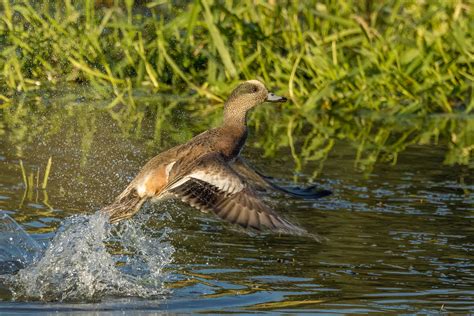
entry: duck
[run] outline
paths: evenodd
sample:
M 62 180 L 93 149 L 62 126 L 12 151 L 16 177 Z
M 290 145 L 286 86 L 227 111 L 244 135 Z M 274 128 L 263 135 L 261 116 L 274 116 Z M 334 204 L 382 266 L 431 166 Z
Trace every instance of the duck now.
M 224 104 L 222 124 L 218 127 L 202 132 L 185 143 L 178 145 L 159 154 L 148 161 L 123 191 L 111 204 L 100 210 L 108 215 L 110 223 L 114 224 L 131 217 L 139 211 L 144 203 L 149 200 L 153 202 L 171 198 L 178 199 L 205 213 L 212 213 L 223 220 L 250 230 L 261 231 L 267 230 L 286 234 L 301 235 L 308 233 L 305 229 L 280 215 L 267 205 L 261 195 L 269 191 L 277 191 L 295 198 L 314 200 L 331 194 L 330 190 L 321 190 L 313 186 L 305 188 L 280 186 L 274 183 L 273 179 L 252 168 L 240 154 L 248 136 L 247 118 L 250 110 L 264 102 L 277 103 L 287 102 L 286 98 L 268 91 L 264 84 L 258 80 L 249 80 L 239 84 L 232 92 Z

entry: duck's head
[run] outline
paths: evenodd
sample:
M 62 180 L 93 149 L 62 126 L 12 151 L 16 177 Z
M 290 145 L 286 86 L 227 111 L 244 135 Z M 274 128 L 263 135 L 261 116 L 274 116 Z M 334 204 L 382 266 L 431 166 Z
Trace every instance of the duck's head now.
M 246 114 L 248 110 L 264 102 L 284 102 L 288 99 L 284 97 L 278 96 L 268 91 L 264 84 L 257 80 L 250 80 L 242 83 L 234 89 L 224 105 L 224 116 L 229 118 L 229 119 L 238 117 Z

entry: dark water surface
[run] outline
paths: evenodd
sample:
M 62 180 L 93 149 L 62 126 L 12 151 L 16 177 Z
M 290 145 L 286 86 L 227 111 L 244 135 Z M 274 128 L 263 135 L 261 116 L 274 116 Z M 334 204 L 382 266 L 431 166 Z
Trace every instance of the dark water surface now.
M 371 174 L 365 175 L 354 169 L 355 150 L 351 142 L 338 140 L 316 181 L 335 194 L 315 202 L 296 200 L 275 194 L 267 198 L 277 211 L 298 222 L 310 231 L 328 237 L 322 245 L 306 237 L 250 234 L 177 202 L 146 205 L 138 219 L 112 230 L 93 212 L 114 198 L 146 161 L 161 150 L 189 137 L 204 128 L 184 114 L 162 122 L 163 129 L 157 142 L 157 123 L 144 120 L 141 132 L 125 138 L 122 124 L 100 110 L 70 108 L 39 113 L 35 122 L 26 116 L 14 124 L 10 123 L 0 141 L 0 207 L 43 247 L 50 247 L 42 259 L 31 259 L 36 263 L 15 274 L 2 265 L 4 277 L 0 283 L 0 313 L 30 313 L 59 311 L 78 312 L 101 310 L 125 310 L 220 313 L 225 312 L 253 313 L 257 312 L 362 313 L 373 311 L 402 313 L 447 311 L 452 312 L 474 312 L 474 219 L 473 172 L 468 166 L 444 166 L 445 150 L 444 146 L 412 145 L 400 154 L 396 165 L 377 163 Z M 260 149 L 249 147 L 243 153 L 256 167 L 285 184 L 307 181 L 317 167 L 315 163 L 305 163 L 302 172 L 296 173 L 289 150 L 282 150 L 274 157 L 263 157 Z M 25 190 L 20 165 L 22 159 L 27 178 L 32 177 L 35 187 L 38 168 L 40 186 L 47 161 L 51 155 L 53 163 L 46 190 Z M 52 240 L 61 224 L 63 234 Z

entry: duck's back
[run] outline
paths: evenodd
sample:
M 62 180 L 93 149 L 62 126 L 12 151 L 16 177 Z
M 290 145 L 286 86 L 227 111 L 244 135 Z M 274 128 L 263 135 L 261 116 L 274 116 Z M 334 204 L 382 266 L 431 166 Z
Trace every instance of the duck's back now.
M 175 159 L 179 159 L 183 157 L 188 157 L 192 160 L 204 155 L 211 153 L 218 153 L 226 160 L 232 160 L 238 155 L 244 144 L 247 137 L 247 133 L 246 129 L 235 129 L 231 127 L 220 127 L 211 129 L 197 135 L 186 143 L 170 149 L 169 151 L 175 155 Z
M 216 134 L 214 130 L 209 130 L 197 135 L 184 144 L 181 144 L 162 152 L 151 159 L 144 165 L 137 176 L 139 178 L 153 170 L 161 168 L 179 160 L 183 160 L 192 161 L 199 158 L 201 156 L 207 154 L 216 150 L 214 144 L 216 140 Z

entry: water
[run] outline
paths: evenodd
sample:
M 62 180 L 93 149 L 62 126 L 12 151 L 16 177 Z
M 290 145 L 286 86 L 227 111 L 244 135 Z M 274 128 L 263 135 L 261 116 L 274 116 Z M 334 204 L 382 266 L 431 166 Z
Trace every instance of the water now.
M 32 238 L 28 234 L 25 230 L 9 216 L 5 212 L 0 215 L 0 270 L 4 274 L 11 274 L 29 265 L 38 260 L 43 251 L 42 247 Z
M 105 215 L 98 213 L 90 216 L 79 215 L 68 218 L 63 224 L 42 255 L 36 255 L 36 260 L 26 263 L 18 273 L 7 277 L 5 281 L 11 288 L 14 300 L 67 301 L 92 301 L 99 300 L 105 296 L 128 296 L 147 297 L 160 296 L 168 291 L 162 285 L 166 276 L 161 269 L 171 261 L 174 248 L 166 242 L 161 241 L 167 234 L 157 237 L 144 236 L 141 230 L 128 223 L 124 224 L 118 234 L 114 235 Z M 117 262 L 107 249 L 106 244 L 109 239 L 118 239 L 126 250 L 134 249 L 133 255 L 125 259 L 118 268 Z
M 355 144 L 339 139 L 316 180 L 323 187 L 335 191 L 331 197 L 315 201 L 294 200 L 275 194 L 268 198 L 278 212 L 302 224 L 305 228 L 328 238 L 327 242 L 317 243 L 311 238 L 265 234 L 250 234 L 177 202 L 170 201 L 156 205 L 146 204 L 138 218 L 114 228 L 95 211 L 115 198 L 144 162 L 158 152 L 201 130 L 209 122 L 197 123 L 182 113 L 167 122 L 169 130 L 160 130 L 161 140 L 156 142 L 157 124 L 145 117 L 140 131 L 125 132 L 124 122 L 113 118 L 106 112 L 89 107 L 72 107 L 65 110 L 57 109 L 32 114 L 26 126 L 17 123 L 0 141 L 0 206 L 15 222 L 2 218 L 2 231 L 9 231 L 21 237 L 12 249 L 8 235 L 2 232 L 2 259 L 9 253 L 10 265 L 2 265 L 3 275 L 0 285 L 0 312 L 28 312 L 125 310 L 222 313 L 227 312 L 251 313 L 255 312 L 364 313 L 372 311 L 402 313 L 447 312 L 474 312 L 474 221 L 472 169 L 466 166 L 444 166 L 446 145 L 410 145 L 398 155 L 397 164 L 377 163 L 369 175 L 354 169 Z M 265 158 L 256 146 L 249 146 L 243 154 L 255 165 L 284 184 L 289 184 L 294 179 L 305 183 L 321 165 L 315 162 L 306 163 L 301 172 L 296 173 L 289 151 L 283 150 L 274 158 Z M 19 165 L 22 158 L 28 178 L 39 170 L 41 182 L 47 160 L 51 155 L 54 162 L 46 190 L 25 190 Z M 251 136 L 250 145 L 264 134 Z

